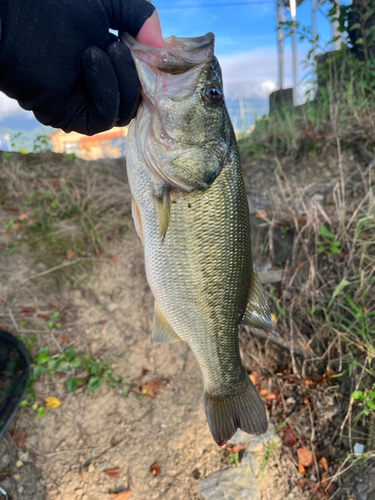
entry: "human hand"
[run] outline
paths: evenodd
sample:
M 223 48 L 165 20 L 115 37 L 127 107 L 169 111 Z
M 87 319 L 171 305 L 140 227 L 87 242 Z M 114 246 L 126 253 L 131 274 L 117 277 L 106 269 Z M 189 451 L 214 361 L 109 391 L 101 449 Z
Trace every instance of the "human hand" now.
M 66 132 L 75 131 L 90 135 L 115 127 L 128 124 L 136 113 L 140 92 L 139 79 L 128 47 L 120 43 L 115 35 L 110 34 L 109 29 L 128 32 L 142 43 L 162 47 L 163 43 L 158 17 L 152 5 L 145 0 L 14 0 L 0 0 L 0 89 L 10 97 L 16 98 L 23 109 L 32 110 L 41 123 L 62 129 Z

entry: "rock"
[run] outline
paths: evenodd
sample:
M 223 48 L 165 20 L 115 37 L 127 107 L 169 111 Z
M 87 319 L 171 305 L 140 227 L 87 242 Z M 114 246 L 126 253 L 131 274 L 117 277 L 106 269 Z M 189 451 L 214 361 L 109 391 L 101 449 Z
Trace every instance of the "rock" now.
M 101 471 L 105 469 L 105 468 L 109 466 L 109 462 L 108 461 L 104 461 L 100 463 L 96 466 L 96 470 L 99 471 Z
M 109 312 L 112 312 L 118 308 L 120 306 L 117 303 L 113 302 L 111 303 L 109 303 L 106 307 Z
M 18 455 L 19 459 L 24 463 L 29 462 L 30 460 L 29 452 L 27 451 L 25 452 L 19 452 Z
M 264 452 L 272 441 L 277 444 L 282 443 L 279 437 L 275 432 L 275 428 L 270 422 L 267 431 L 264 435 L 258 436 L 250 435 L 238 429 L 231 441 L 235 444 L 246 444 L 248 445 L 238 467 L 227 469 L 216 473 L 204 479 L 201 486 L 200 491 L 205 500 L 217 499 L 224 500 L 260 500 L 260 494 L 258 488 L 256 476 L 257 472 L 257 466 L 254 454 Z
M 256 480 L 255 474 L 250 465 L 241 463 L 238 467 L 224 470 L 207 477 L 202 482 L 200 492 L 205 500 L 218 500 L 260 500 L 260 497 Z
M 250 435 L 238 429 L 235 435 L 233 436 L 232 441 L 236 444 L 246 443 L 248 445 L 245 454 L 263 452 L 266 448 L 272 439 L 276 444 L 282 443 L 279 437 L 275 432 L 275 428 L 273 424 L 269 423 L 267 432 L 262 435 Z

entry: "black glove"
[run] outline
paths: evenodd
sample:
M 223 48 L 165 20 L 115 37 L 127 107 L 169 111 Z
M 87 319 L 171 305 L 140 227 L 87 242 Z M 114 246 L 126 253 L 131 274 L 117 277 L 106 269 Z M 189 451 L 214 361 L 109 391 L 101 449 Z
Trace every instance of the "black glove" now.
M 75 131 L 90 135 L 109 129 L 115 125 L 120 126 L 127 125 L 136 113 L 140 92 L 140 84 L 129 49 L 118 41 L 117 37 L 109 33 L 109 29 L 124 31 L 135 37 L 145 21 L 154 12 L 154 7 L 145 0 L 0 0 L 0 89 L 11 98 L 17 99 L 22 108 L 33 111 L 40 123 L 62 129 L 66 132 Z

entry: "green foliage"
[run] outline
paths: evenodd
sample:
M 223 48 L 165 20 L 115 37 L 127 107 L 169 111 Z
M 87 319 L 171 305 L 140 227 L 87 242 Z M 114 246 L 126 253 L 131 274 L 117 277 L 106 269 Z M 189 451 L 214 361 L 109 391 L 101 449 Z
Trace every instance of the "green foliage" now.
M 40 418 L 44 413 L 44 408 L 38 406 L 34 389 L 34 383 L 43 374 L 49 375 L 56 374 L 67 377 L 65 381 L 66 388 L 68 393 L 72 393 L 79 386 L 86 385 L 87 389 L 94 393 L 98 390 L 101 385 L 105 381 L 110 388 L 120 387 L 125 396 L 128 392 L 131 379 L 127 378 L 116 382 L 113 378 L 113 373 L 110 367 L 110 360 L 95 361 L 88 355 L 78 355 L 74 349 L 68 348 L 60 355 L 50 353 L 48 347 L 44 347 L 39 349 L 32 363 L 32 369 L 29 387 L 24 401 L 22 401 L 21 406 L 27 406 L 37 412 L 37 418 Z M 25 345 L 32 359 L 33 359 L 31 346 L 35 343 L 35 337 L 30 337 L 25 339 L 21 339 Z M 55 313 L 54 320 L 58 317 Z
M 229 453 L 227 457 L 226 458 L 227 463 L 231 465 L 233 464 L 237 467 L 239 464 L 239 453 L 233 453 L 233 451 L 229 451 Z
M 375 417 L 375 383 L 372 387 L 372 390 L 358 390 L 352 393 L 351 396 L 353 399 L 357 401 L 358 405 L 362 409 L 359 413 L 354 420 L 355 424 L 362 416 L 366 416 L 366 417 L 370 416 Z
M 335 240 L 336 236 L 329 231 L 326 226 L 322 224 L 319 229 L 319 233 L 318 233 L 321 238 L 321 240 L 317 242 L 317 249 L 318 253 L 323 252 L 328 256 L 340 253 L 341 242 Z

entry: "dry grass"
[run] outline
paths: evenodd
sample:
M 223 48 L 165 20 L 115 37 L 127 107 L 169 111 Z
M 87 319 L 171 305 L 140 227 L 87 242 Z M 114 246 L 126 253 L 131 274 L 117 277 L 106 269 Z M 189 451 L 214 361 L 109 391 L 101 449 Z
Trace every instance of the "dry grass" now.
M 125 170 L 125 163 L 113 161 L 99 162 L 86 162 L 76 158 L 70 159 L 61 155 L 50 154 L 28 155 L 8 154 L 4 153 L 0 161 L 0 229 L 8 245 L 31 234 L 37 239 L 60 240 L 65 246 L 64 251 L 72 250 L 89 251 L 99 254 L 107 240 L 127 229 L 127 218 L 130 212 L 130 193 Z

